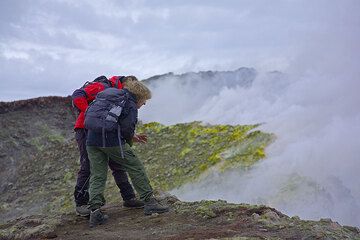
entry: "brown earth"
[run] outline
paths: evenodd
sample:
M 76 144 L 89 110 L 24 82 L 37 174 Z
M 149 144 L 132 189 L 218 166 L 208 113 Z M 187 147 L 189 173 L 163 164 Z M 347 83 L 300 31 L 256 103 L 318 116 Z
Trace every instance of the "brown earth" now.
M 88 219 L 70 214 L 59 215 L 55 224 L 49 224 L 49 219 L 45 216 L 32 216 L 7 223 L 7 228 L 22 228 L 21 232 L 15 235 L 1 238 L 0 239 L 72 239 L 76 240 L 89 239 L 360 239 L 359 230 L 352 227 L 343 227 L 327 218 L 320 221 L 303 221 L 296 217 L 290 218 L 274 209 L 264 206 L 255 206 L 244 204 L 230 204 L 223 201 L 205 201 L 189 203 L 178 201 L 174 196 L 167 196 L 162 202 L 171 206 L 171 211 L 168 213 L 145 216 L 142 209 L 127 209 L 118 204 L 110 204 L 103 207 L 103 211 L 109 216 L 109 220 L 103 225 L 90 229 L 88 225 Z

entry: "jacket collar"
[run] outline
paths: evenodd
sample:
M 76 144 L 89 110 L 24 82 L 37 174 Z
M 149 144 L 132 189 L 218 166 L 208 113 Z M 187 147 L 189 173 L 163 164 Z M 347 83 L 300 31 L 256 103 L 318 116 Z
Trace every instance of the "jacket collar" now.
M 137 103 L 137 99 L 135 95 L 127 89 L 123 89 L 123 91 L 127 94 L 128 94 L 130 100 L 135 101 L 133 102 Z

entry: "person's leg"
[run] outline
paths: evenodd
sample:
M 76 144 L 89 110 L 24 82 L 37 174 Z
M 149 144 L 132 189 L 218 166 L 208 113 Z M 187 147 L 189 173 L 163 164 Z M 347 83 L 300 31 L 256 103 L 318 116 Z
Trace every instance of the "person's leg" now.
M 136 190 L 140 195 L 140 199 L 144 201 L 145 205 L 144 206 L 144 212 L 146 215 L 150 215 L 153 213 L 163 213 L 169 211 L 169 208 L 158 203 L 156 199 L 153 196 L 153 191 L 143 165 L 141 161 L 135 155 L 128 144 L 126 144 L 123 149 L 124 151 L 124 158 L 121 158 L 120 150 L 119 147 L 105 148 L 104 150 L 110 158 L 122 165 L 128 173 L 134 186 Z
M 99 208 L 105 204 L 104 192 L 107 178 L 107 174 L 108 156 L 102 151 L 100 147 L 87 146 L 87 149 L 90 162 L 90 169 L 91 173 L 90 177 L 89 196 L 89 200 L 90 210 L 94 210 Z
M 120 190 L 121 195 L 124 201 L 129 200 L 135 198 L 135 194 L 133 188 L 129 182 L 129 180 L 127 174 L 120 164 L 110 158 L 109 161 L 109 166 L 112 171 L 112 174 L 116 183 L 116 184 Z
M 123 167 L 118 163 L 117 162 L 112 160 L 113 159 L 109 159 L 109 166 L 112 171 L 112 176 L 113 174 L 116 183 L 120 190 L 121 195 L 123 199 L 123 205 L 124 207 L 133 208 L 140 208 L 144 207 L 144 202 L 137 199 L 136 198 L 133 188 L 129 181 L 127 174 Z
M 86 149 L 86 130 L 84 129 L 76 129 L 75 132 L 75 136 L 80 154 L 80 168 L 77 175 L 76 186 L 75 185 L 74 197 L 77 208 L 78 207 L 85 205 L 87 205 L 89 198 L 88 190 L 90 173 L 90 165 L 87 152 Z
M 124 160 L 121 156 L 119 147 L 109 147 L 104 149 L 104 150 L 112 160 L 112 161 L 116 162 L 122 166 L 128 173 L 131 179 L 133 185 L 136 190 L 140 196 L 140 199 L 144 201 L 153 195 L 153 191 L 143 165 L 141 161 L 135 155 L 128 144 L 126 144 L 123 149 L 124 153 Z
M 94 226 L 102 224 L 107 220 L 108 216 L 103 214 L 99 208 L 105 204 L 104 192 L 106 183 L 107 176 L 108 156 L 102 151 L 100 147 L 87 146 L 87 149 L 90 162 L 90 168 L 91 174 L 90 179 L 89 194 L 90 198 L 89 203 L 91 211 L 89 223 L 90 227 L 94 227 Z

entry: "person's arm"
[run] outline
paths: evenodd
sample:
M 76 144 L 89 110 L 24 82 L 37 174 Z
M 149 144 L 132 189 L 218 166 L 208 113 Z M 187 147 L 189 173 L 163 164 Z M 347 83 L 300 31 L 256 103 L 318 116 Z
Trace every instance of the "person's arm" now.
M 143 143 L 147 143 L 147 135 L 145 134 L 137 134 L 135 133 L 132 140 L 133 140 L 133 142 Z
M 88 102 L 90 102 L 95 99 L 95 98 L 97 94 L 105 89 L 105 87 L 102 83 L 98 82 L 94 82 L 82 88 L 75 90 L 72 95 L 72 99 L 74 104 L 79 110 L 81 112 L 85 112 L 88 106 Z
M 72 98 L 74 106 L 81 112 L 85 112 L 88 106 L 88 103 L 86 93 L 83 89 L 78 89 L 74 91 L 72 95 Z
M 81 128 L 79 129 L 84 128 L 85 114 L 86 108 L 87 110 L 88 104 L 87 97 L 85 91 L 82 89 L 76 89 L 72 95 L 73 105 L 75 107 L 79 110 L 79 114 L 77 117 L 75 124 L 74 129 Z
M 126 140 L 127 143 L 131 146 L 133 142 L 133 138 L 135 133 L 135 128 L 137 123 L 138 111 L 135 104 L 130 104 L 128 113 L 125 117 L 120 119 L 120 124 L 121 134 L 122 138 Z

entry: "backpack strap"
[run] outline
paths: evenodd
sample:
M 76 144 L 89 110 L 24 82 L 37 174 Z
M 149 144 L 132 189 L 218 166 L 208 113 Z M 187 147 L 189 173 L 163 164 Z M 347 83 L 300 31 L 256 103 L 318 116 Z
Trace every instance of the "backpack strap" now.
M 118 123 L 118 136 L 120 150 L 121 156 L 124 160 L 124 154 L 122 146 L 121 137 L 120 125 Z
M 104 149 L 106 146 L 105 131 L 105 128 L 103 124 L 102 131 L 102 142 Z
M 100 76 L 98 77 L 92 81 L 90 82 L 91 81 L 86 81 L 82 87 L 80 88 L 83 89 L 87 86 L 94 83 L 102 83 L 108 85 L 108 87 L 111 87 L 112 85 L 110 81 L 104 76 Z
M 119 81 L 122 85 L 123 84 L 125 77 L 126 76 L 120 76 L 116 78 L 115 86 L 113 87 L 118 88 L 119 84 Z
M 119 79 L 120 82 L 123 83 L 124 83 L 125 77 L 126 76 L 120 76 Z
M 92 82 L 86 81 L 82 87 L 80 88 L 84 88 Z
M 119 82 L 119 78 L 117 78 L 115 84 L 115 88 L 117 88 L 118 90 Z
M 104 75 L 100 76 L 94 79 L 93 82 L 105 82 L 109 80 L 104 76 L 102 76 Z

